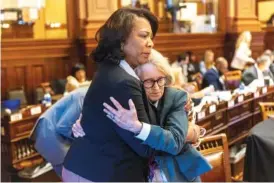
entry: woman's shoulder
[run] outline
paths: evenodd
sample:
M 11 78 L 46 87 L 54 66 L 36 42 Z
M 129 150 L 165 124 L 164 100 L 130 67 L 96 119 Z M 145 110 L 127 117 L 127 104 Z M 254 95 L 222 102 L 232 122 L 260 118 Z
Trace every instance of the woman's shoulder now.
M 92 81 L 89 93 L 91 92 L 95 92 L 94 88 L 95 90 L 96 88 L 96 92 L 98 92 L 97 88 L 101 88 L 103 90 L 109 90 L 105 92 L 110 92 L 114 90 L 118 90 L 123 91 L 121 90 L 136 89 L 141 90 L 141 85 L 140 81 L 136 78 L 127 73 L 125 70 L 118 65 L 119 66 L 108 67 L 109 66 L 99 69 L 101 70 L 98 70 L 95 76 Z
M 176 100 L 186 99 L 187 97 L 187 92 L 181 89 L 171 87 L 167 87 L 166 90 L 166 91 L 168 95 L 169 96 L 175 99 Z
M 94 82 L 98 82 L 96 80 L 100 79 L 104 79 L 105 80 L 106 78 L 110 80 L 117 81 L 125 80 L 132 81 L 136 80 L 136 78 L 135 78 L 125 71 L 123 68 L 116 64 L 108 63 L 102 63 L 98 68 L 97 73 L 96 71 L 95 76 L 92 81 L 92 85 Z

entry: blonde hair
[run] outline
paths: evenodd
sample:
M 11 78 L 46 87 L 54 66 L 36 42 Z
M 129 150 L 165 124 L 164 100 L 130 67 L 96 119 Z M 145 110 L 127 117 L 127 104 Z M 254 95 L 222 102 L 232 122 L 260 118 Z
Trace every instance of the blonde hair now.
M 79 84 L 78 80 L 74 77 L 72 76 L 68 76 L 67 79 L 66 88 L 65 86 L 66 90 L 66 91 L 70 92 L 78 88 L 79 88 Z
M 249 40 L 248 41 L 247 37 L 249 34 L 251 38 L 251 34 L 250 31 L 245 31 L 241 33 L 238 38 L 236 44 L 236 49 L 239 48 L 241 43 L 245 43 L 249 46 L 247 47 L 250 47 L 251 39 Z
M 206 69 L 210 69 L 214 64 L 214 52 L 211 50 L 206 50 L 205 53 L 204 60 Z M 210 58 L 213 54 L 213 58 L 211 60 Z
M 183 84 L 184 84 L 182 69 L 181 67 L 179 68 L 172 68 L 172 73 L 174 77 L 174 80 L 173 87 L 181 89 Z
M 167 85 L 173 85 L 174 81 L 174 77 L 172 73 L 171 67 L 167 58 L 165 57 L 159 52 L 153 49 L 152 50 L 149 59 L 148 63 L 138 66 L 135 70 L 135 71 L 139 78 L 140 77 L 142 73 L 142 69 L 146 64 L 150 64 L 154 65 L 157 69 L 167 77 Z

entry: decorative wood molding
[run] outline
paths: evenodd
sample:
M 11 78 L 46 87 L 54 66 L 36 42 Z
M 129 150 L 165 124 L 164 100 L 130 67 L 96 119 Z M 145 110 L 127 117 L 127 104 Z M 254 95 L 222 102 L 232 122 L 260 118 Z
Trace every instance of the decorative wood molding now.
M 33 24 L 26 24 L 22 25 L 15 23 L 8 23 L 9 27 L 7 28 L 2 28 L 1 26 L 1 35 L 2 39 L 29 39 L 33 38 Z
M 24 40 L 2 40 L 2 46 L 1 55 L 2 53 L 1 72 L 2 77 L 1 79 L 2 83 L 1 88 L 2 89 L 1 94 L 2 100 L 6 99 L 6 95 L 8 90 L 16 88 L 23 86 L 26 93 L 27 97 L 29 103 L 34 103 L 35 89 L 40 83 L 54 80 L 55 79 L 65 78 L 69 73 L 69 68 L 71 67 L 72 63 L 77 61 L 77 56 L 75 53 L 75 46 L 73 41 L 64 39 L 56 40 L 32 40 L 26 39 Z
M 105 1 L 99 0 L 88 0 L 87 3 L 88 11 L 88 15 L 87 19 L 93 21 L 99 21 L 108 19 L 111 14 L 116 10 L 118 5 L 117 0 L 103 0 Z
M 255 0 L 257 1 L 257 3 L 262 2 L 266 2 L 269 1 L 267 2 L 272 1 L 274 0 Z
M 227 1 L 227 6 L 228 4 L 227 10 L 229 11 L 226 19 L 227 25 L 227 32 L 241 32 L 247 30 L 255 32 L 260 31 L 261 31 L 261 28 L 260 23 L 257 16 L 257 2 L 254 0 L 240 0 L 242 1 L 234 0 L 230 0 L 232 1 Z

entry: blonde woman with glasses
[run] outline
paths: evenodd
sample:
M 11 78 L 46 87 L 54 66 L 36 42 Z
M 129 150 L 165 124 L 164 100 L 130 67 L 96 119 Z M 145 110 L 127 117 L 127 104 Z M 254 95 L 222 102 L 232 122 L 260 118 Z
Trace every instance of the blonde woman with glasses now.
M 114 98 L 110 98 L 116 107 L 116 109 L 107 104 L 104 104 L 105 108 L 104 110 L 109 118 L 115 123 L 122 128 L 129 131 L 134 132 L 139 125 L 135 123 L 140 123 L 142 127 L 139 134 L 136 134 L 136 138 L 141 140 L 143 144 L 148 145 L 154 149 L 162 151 L 161 153 L 155 153 L 155 155 L 150 158 L 150 173 L 149 180 L 153 182 L 166 182 L 170 181 L 183 182 L 200 182 L 200 175 L 210 170 L 211 167 L 208 163 L 196 149 L 192 145 L 198 141 L 199 137 L 201 137 L 200 127 L 188 122 L 185 106 L 188 97 L 185 91 L 169 87 L 174 84 L 174 77 L 167 59 L 154 49 L 152 52 L 148 63 L 140 66 L 135 69 L 136 73 L 141 80 L 145 89 L 145 92 L 150 102 L 157 115 L 158 125 L 150 125 L 139 121 L 136 115 L 136 110 L 134 104 L 129 100 L 130 111 L 124 108 Z M 72 129 L 74 136 L 79 137 L 85 136 L 78 119 L 78 122 L 74 124 Z
M 200 134 L 200 128 L 196 125 L 189 125 L 186 111 L 185 111 L 184 107 L 187 101 L 187 94 L 185 91 L 169 87 L 173 84 L 174 78 L 169 64 L 166 58 L 162 56 L 159 52 L 153 49 L 149 61 L 149 62 L 136 68 L 135 71 L 141 80 L 145 89 L 146 94 L 154 110 L 156 111 L 158 124 L 156 125 L 152 125 L 144 123 L 138 120 L 137 113 L 135 106 L 130 100 L 129 103 L 129 110 L 120 105 L 121 104 L 112 97 L 111 100 L 115 107 L 112 107 L 105 103 L 103 104 L 105 108 L 104 111 L 109 118 L 120 127 L 126 130 L 133 132 L 141 125 L 140 133 L 136 137 L 154 149 L 162 151 L 160 154 L 156 153 L 151 159 L 150 164 L 150 180 L 154 182 L 161 181 L 165 182 L 174 181 L 180 182 L 189 181 L 200 182 L 200 175 L 210 170 L 212 168 L 199 152 L 191 145 L 191 141 L 197 141 Z M 193 132 L 188 133 L 189 130 Z M 189 141 L 186 139 L 192 139 Z

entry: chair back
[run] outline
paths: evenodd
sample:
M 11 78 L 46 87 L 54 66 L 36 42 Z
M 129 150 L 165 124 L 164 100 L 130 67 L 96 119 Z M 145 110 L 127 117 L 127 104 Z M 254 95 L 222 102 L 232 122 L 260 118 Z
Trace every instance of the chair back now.
M 216 135 L 205 137 L 201 139 L 201 143 L 197 150 L 201 152 L 201 153 L 208 161 L 212 166 L 213 168 L 212 170 L 206 173 L 201 176 L 202 182 L 231 182 L 231 172 L 229 158 L 228 142 L 225 134 L 220 134 Z
M 224 74 L 225 80 L 225 85 L 227 90 L 233 90 L 239 87 L 242 79 L 242 72 L 240 70 L 236 70 L 234 71 L 229 71 Z
M 262 117 L 263 120 L 265 120 L 271 117 L 272 118 L 274 118 L 274 102 L 261 102 L 259 103 Z
M 13 89 L 8 91 L 8 99 L 18 99 L 20 100 L 21 106 L 26 106 L 28 104 L 24 89 L 22 86 L 21 88 Z

